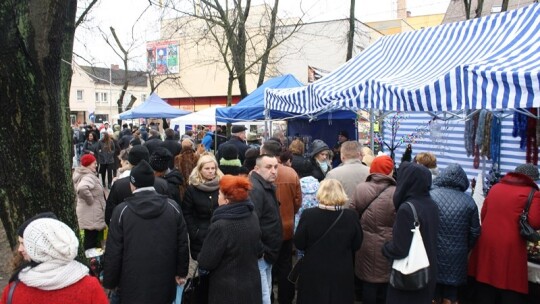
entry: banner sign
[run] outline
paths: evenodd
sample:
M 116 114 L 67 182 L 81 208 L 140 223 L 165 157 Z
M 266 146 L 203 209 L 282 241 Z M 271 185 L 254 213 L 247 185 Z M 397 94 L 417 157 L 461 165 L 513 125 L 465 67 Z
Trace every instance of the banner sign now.
M 180 73 L 179 72 L 178 45 L 178 41 L 156 41 L 147 43 L 147 67 L 148 71 L 155 75 L 172 74 Z

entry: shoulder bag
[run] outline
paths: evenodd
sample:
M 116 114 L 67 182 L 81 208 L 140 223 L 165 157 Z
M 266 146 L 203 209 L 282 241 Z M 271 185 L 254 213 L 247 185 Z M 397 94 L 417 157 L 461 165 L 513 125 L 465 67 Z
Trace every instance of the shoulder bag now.
M 390 276 L 390 285 L 395 288 L 401 290 L 413 291 L 425 288 L 427 286 L 429 279 L 429 267 L 430 265 L 423 241 L 420 231 L 420 226 L 417 214 L 414 206 L 411 202 L 406 202 L 412 209 L 414 217 L 414 224 L 413 235 L 409 251 L 408 256 L 402 259 L 394 260 Z
M 540 234 L 534 229 L 530 225 L 528 221 L 528 215 L 530 206 L 535 193 L 536 189 L 533 188 L 529 194 L 528 200 L 522 213 L 519 218 L 520 235 L 526 240 L 530 242 L 536 242 L 540 241 Z
M 13 299 L 13 295 L 16 287 L 19 281 L 17 278 L 12 284 L 9 289 L 7 301 L 7 304 L 11 304 Z
M 288 274 L 287 278 L 291 283 L 296 284 L 298 280 L 304 256 L 300 257 L 292 268 L 289 274 Z M 336 224 L 342 215 L 344 211 L 345 210 L 342 210 L 336 219 L 320 238 L 309 247 L 312 247 L 319 243 L 328 233 Z

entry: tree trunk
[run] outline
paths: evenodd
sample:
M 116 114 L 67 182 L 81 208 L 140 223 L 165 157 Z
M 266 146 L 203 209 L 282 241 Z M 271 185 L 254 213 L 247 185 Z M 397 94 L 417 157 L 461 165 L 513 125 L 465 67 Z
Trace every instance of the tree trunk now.
M 465 12 L 465 16 L 466 20 L 468 20 L 470 19 L 470 15 L 471 5 L 472 0 L 463 0 Z
M 72 71 L 71 67 L 77 0 L 21 0 L 19 1 L 0 1 L 0 40 L 3 50 L 0 54 L 0 126 L 0 216 L 12 248 L 16 243 L 16 229 L 26 219 L 40 212 L 52 211 L 64 222 L 76 230 L 75 197 L 71 177 L 71 172 L 73 149 L 69 119 L 69 93 Z
M 484 0 L 478 0 L 477 3 L 477 7 L 475 13 L 476 13 L 475 18 L 479 18 L 482 17 L 482 13 L 483 9 Z
M 350 6 L 349 25 L 349 29 L 347 37 L 347 43 L 348 41 L 347 48 L 346 61 L 350 60 L 352 57 L 353 48 L 354 44 L 355 24 L 355 0 L 350 0 Z
M 502 3 L 501 8 L 501 12 L 504 12 L 508 10 L 509 0 L 503 0 Z

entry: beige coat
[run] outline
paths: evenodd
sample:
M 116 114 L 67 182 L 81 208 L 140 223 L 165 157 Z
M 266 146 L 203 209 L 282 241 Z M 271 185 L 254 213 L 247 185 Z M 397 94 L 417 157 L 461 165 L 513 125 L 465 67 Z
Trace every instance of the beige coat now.
M 364 183 L 358 185 L 350 207 L 356 211 L 359 217 L 364 237 L 361 247 L 356 253 L 355 262 L 355 273 L 357 277 L 364 281 L 372 283 L 388 283 L 389 277 L 391 266 L 387 259 L 382 254 L 382 248 L 384 243 L 392 239 L 392 231 L 396 213 L 393 201 L 393 197 L 396 186 L 395 180 L 391 177 L 380 174 L 371 174 Z
M 348 197 L 348 202 L 343 206 L 346 208 L 352 203 L 353 197 L 357 187 L 360 183 L 365 182 L 369 174 L 369 168 L 363 164 L 360 159 L 350 159 L 344 161 L 341 165 L 335 168 L 328 172 L 325 178 L 328 179 L 332 178 L 340 181 Z
M 105 220 L 105 201 L 104 190 L 97 176 L 89 169 L 85 167 L 76 167 L 73 176 L 74 187 L 77 195 L 77 201 L 76 212 L 80 229 L 95 230 L 102 230 L 106 227 Z

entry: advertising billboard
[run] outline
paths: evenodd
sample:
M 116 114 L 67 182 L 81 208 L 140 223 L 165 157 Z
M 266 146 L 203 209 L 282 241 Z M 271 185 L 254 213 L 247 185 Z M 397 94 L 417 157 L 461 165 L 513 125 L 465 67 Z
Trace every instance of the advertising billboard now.
M 156 41 L 147 43 L 147 68 L 151 73 L 156 75 L 171 74 L 179 73 L 178 45 L 178 41 Z

